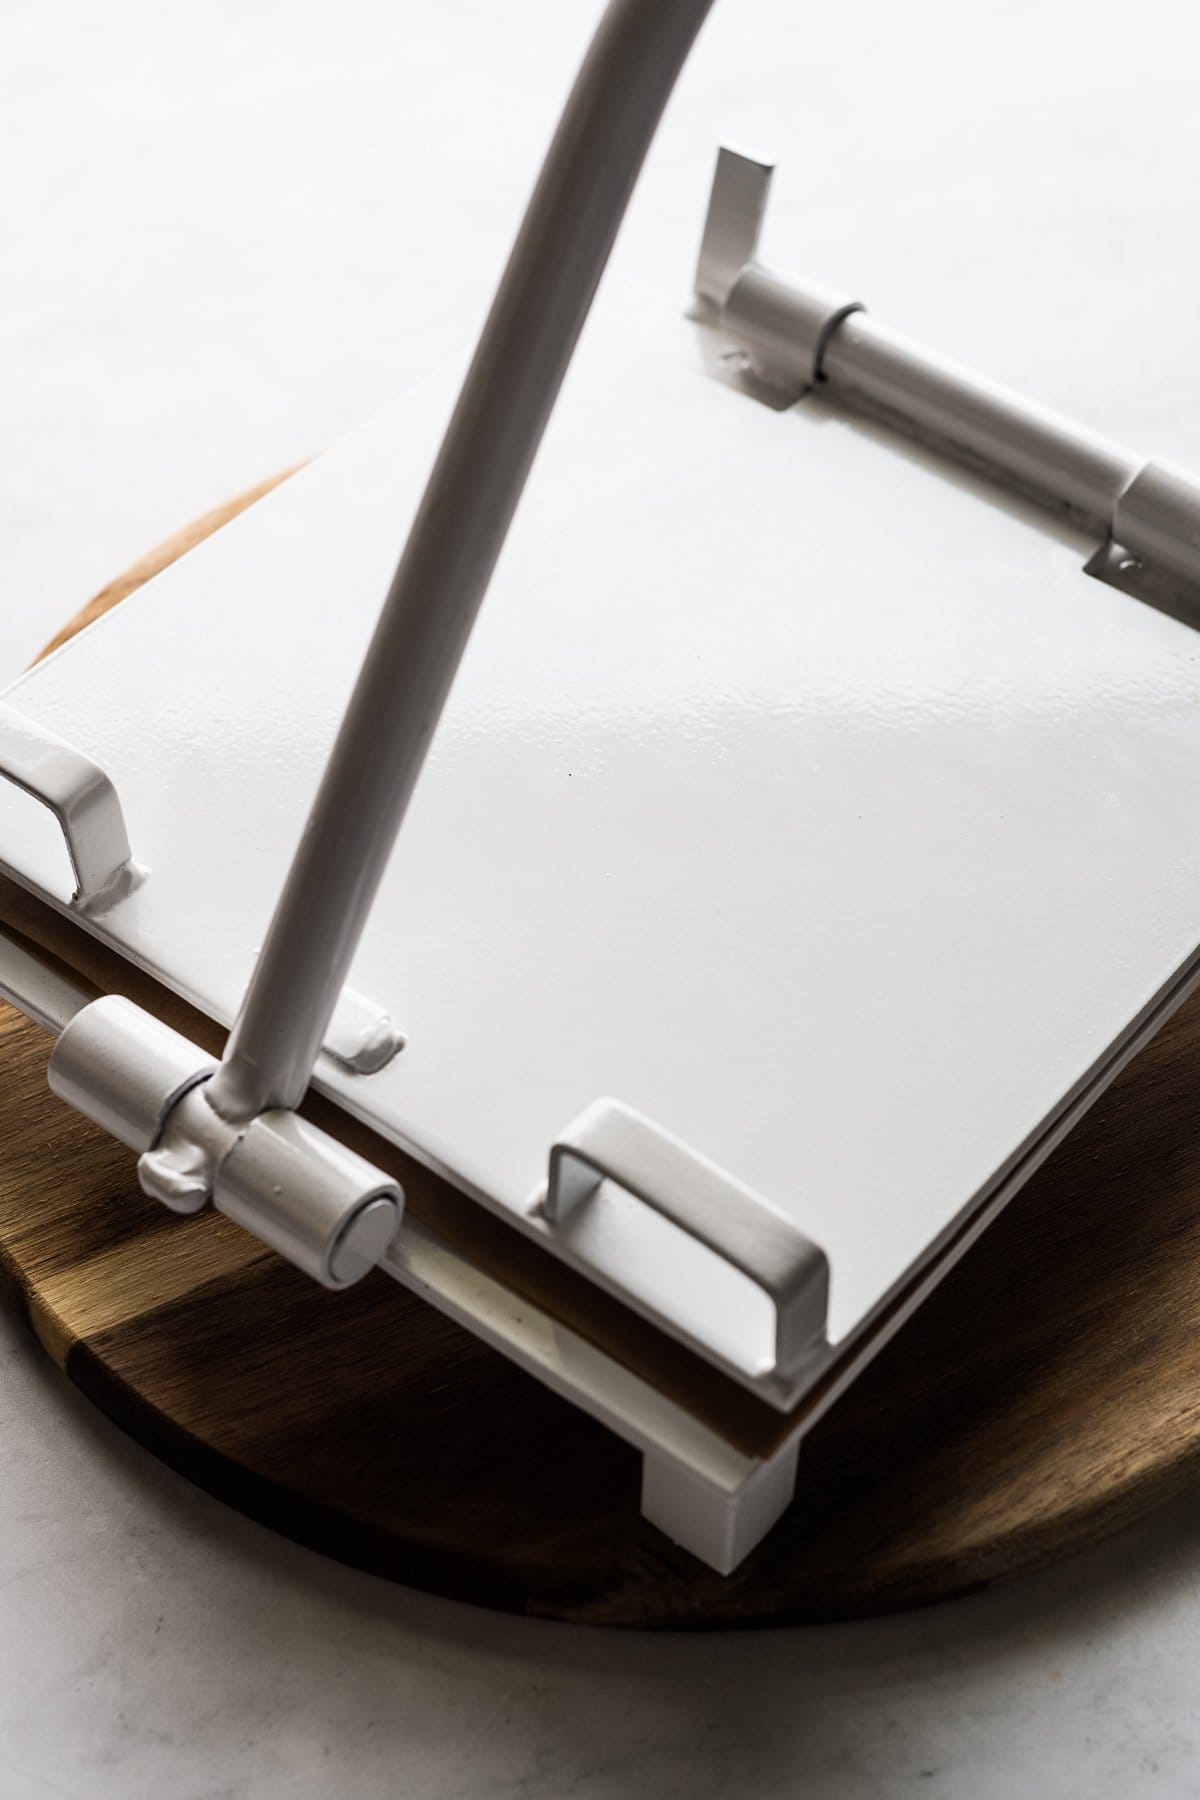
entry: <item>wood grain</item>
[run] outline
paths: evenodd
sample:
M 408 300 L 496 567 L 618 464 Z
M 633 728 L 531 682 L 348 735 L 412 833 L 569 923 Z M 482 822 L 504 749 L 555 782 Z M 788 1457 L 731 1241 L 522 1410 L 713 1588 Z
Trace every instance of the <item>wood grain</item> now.
M 339 1296 L 318 1289 L 216 1214 L 177 1220 L 138 1193 L 129 1154 L 53 1099 L 44 1084 L 49 1039 L 5 1008 L 0 1017 L 0 1271 L 49 1353 L 105 1411 L 167 1461 L 232 1504 L 327 1554 L 426 1589 L 558 1619 L 658 1627 L 756 1625 L 849 1616 L 930 1601 L 1042 1565 L 1114 1531 L 1192 1483 L 1200 1470 L 1200 1143 L 1193 1099 L 1200 1076 L 1200 997 L 1180 1010 L 804 1444 L 799 1500 L 757 1552 L 727 1581 L 710 1574 L 639 1520 L 636 1456 L 595 1424 L 380 1275 Z M 437 1208 L 441 1184 L 407 1168 L 418 1207 Z M 3 889 L 0 914 L 33 931 L 28 902 Z M 74 961 L 104 983 L 91 939 Z M 106 590 L 108 606 L 139 583 L 135 578 Z M 256 494 L 209 517 L 212 529 Z M 153 572 L 173 558 L 171 544 L 156 552 Z M 193 527 L 175 553 L 205 534 Z
M 235 498 L 212 509 L 149 551 L 97 594 L 45 645 L 37 660 L 42 660 L 164 569 L 285 480 L 296 470 L 288 469 L 270 477 Z

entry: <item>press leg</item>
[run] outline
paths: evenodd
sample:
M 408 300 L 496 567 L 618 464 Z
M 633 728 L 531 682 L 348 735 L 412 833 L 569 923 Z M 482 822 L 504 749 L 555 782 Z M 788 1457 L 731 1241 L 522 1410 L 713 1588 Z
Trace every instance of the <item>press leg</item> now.
M 730 1574 L 770 1530 L 794 1497 L 798 1447 L 795 1442 L 768 1462 L 757 1464 L 739 1486 L 730 1490 L 706 1479 L 665 1453 L 649 1452 L 644 1455 L 641 1506 L 642 1515 L 675 1542 L 722 1575 Z

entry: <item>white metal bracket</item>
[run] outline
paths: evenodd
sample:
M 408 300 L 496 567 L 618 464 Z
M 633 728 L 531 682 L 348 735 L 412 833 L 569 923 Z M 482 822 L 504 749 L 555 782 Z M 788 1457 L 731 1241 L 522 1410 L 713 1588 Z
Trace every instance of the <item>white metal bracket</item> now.
M 342 1070 L 358 1075 L 368 1075 L 380 1072 L 405 1047 L 406 1036 L 396 1028 L 390 1012 L 349 985 L 343 987 L 326 1028 L 321 1048 Z
M 134 889 L 147 873 L 133 861 L 118 792 L 104 770 L 72 745 L 5 702 L 0 705 L 0 774 L 51 811 L 62 831 L 75 883 L 71 905 L 93 914 L 101 912 Z
M 405 1035 L 397 1030 L 388 1011 L 347 985 L 343 989 L 324 1036 L 323 1050 L 344 1069 L 358 1075 L 374 1074 L 384 1068 L 405 1047 Z
M 341 1288 L 359 1279 L 385 1255 L 401 1218 L 403 1197 L 394 1180 L 298 1115 L 279 1108 L 242 1120 L 226 1118 L 209 1102 L 208 1089 L 216 1064 L 197 1046 L 121 996 L 105 996 L 80 1009 L 63 1028 L 49 1063 L 49 1085 L 57 1095 L 139 1154 L 138 1173 L 143 1190 L 176 1212 L 193 1213 L 210 1201 L 325 1287 Z
M 718 154 L 695 279 L 696 295 L 717 311 L 723 332 L 742 353 L 752 373 L 766 385 L 794 398 L 821 379 L 824 355 L 830 337 L 845 318 L 863 309 L 860 301 L 808 283 L 802 286 L 771 273 L 757 260 L 758 243 L 775 166 L 723 147 Z
M 600 1204 L 605 1183 L 614 1184 L 709 1250 L 768 1297 L 773 1315 L 773 1334 L 755 1375 L 788 1377 L 824 1341 L 829 1291 L 829 1259 L 786 1213 L 637 1111 L 606 1097 L 593 1103 L 557 1138 L 550 1151 L 547 1183 L 534 1195 L 529 1209 L 554 1229 L 557 1251 L 715 1364 L 723 1362 L 709 1339 L 686 1327 L 671 1309 L 671 1282 L 659 1305 L 573 1251 L 565 1229 L 586 1208 Z
M 756 381 L 792 399 L 813 387 L 871 414 L 1041 503 L 1074 516 L 1102 540 L 1085 571 L 1194 625 L 1200 625 L 1200 481 L 1160 460 L 1147 460 L 916 345 L 875 320 L 858 300 L 771 273 L 756 258 L 772 173 L 771 165 L 724 147 L 718 154 L 696 277 L 696 292 Z

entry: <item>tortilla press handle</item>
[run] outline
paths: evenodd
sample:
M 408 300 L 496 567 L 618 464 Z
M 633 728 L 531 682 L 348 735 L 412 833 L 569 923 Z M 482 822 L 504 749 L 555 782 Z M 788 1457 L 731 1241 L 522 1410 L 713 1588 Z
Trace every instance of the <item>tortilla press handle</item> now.
M 558 1138 L 550 1151 L 548 1181 L 534 1208 L 548 1225 L 563 1230 L 584 1208 L 599 1204 L 604 1183 L 612 1182 L 720 1258 L 761 1290 L 771 1302 L 774 1319 L 773 1364 L 768 1371 L 787 1376 L 825 1338 L 829 1285 L 829 1258 L 787 1213 L 643 1115 L 611 1098 L 594 1101 Z M 635 1305 L 645 1304 L 623 1292 Z

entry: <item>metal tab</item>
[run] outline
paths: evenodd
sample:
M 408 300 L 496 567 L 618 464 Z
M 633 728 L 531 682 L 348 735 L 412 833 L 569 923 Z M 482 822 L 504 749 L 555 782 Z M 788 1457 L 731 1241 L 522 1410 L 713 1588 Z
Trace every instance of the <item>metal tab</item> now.
M 396 1029 L 388 1012 L 353 988 L 345 987 L 334 1010 L 322 1046 L 325 1052 L 344 1068 L 358 1075 L 374 1074 L 386 1066 L 405 1046 L 405 1035 Z
M 746 267 L 754 261 L 775 166 L 722 145 L 717 158 L 694 284 L 697 295 L 718 307 L 723 307 L 733 286 Z
M 60 965 L 49 960 L 34 947 L 7 930 L 0 929 L 0 999 L 15 1007 L 43 1029 L 56 1035 L 61 1033 L 72 1019 L 89 1004 L 92 995 Z
M 195 1044 L 122 996 L 107 995 L 79 1009 L 64 1024 L 50 1060 L 48 1078 L 51 1091 L 140 1155 L 138 1174 L 142 1189 L 174 1212 L 199 1212 L 208 1200 L 325 1287 L 341 1288 L 359 1279 L 386 1254 L 399 1223 L 404 1199 L 394 1180 L 306 1120 L 286 1111 L 271 1111 L 244 1122 L 223 1117 L 202 1092 L 217 1065 Z
M 372 1075 L 383 1069 L 405 1047 L 406 1037 L 395 1026 L 388 1010 L 354 988 L 348 986 L 343 988 L 330 1019 L 321 1047 L 322 1051 L 344 1070 L 357 1075 Z M 260 953 L 257 947 L 253 954 L 256 959 Z
M 106 995 L 81 1008 L 63 1029 L 49 1061 L 48 1080 L 52 1092 L 139 1154 L 150 1150 L 159 1139 L 168 1116 L 182 1095 L 212 1074 L 216 1064 L 193 1043 L 120 995 Z
M 846 316 L 862 309 L 860 301 L 810 284 L 802 286 L 771 273 L 757 261 L 757 247 L 774 167 L 723 146 L 719 149 L 696 275 L 696 295 L 719 311 L 721 329 L 743 353 L 751 373 L 769 388 L 797 395 L 821 379 L 824 350 L 833 332 Z

